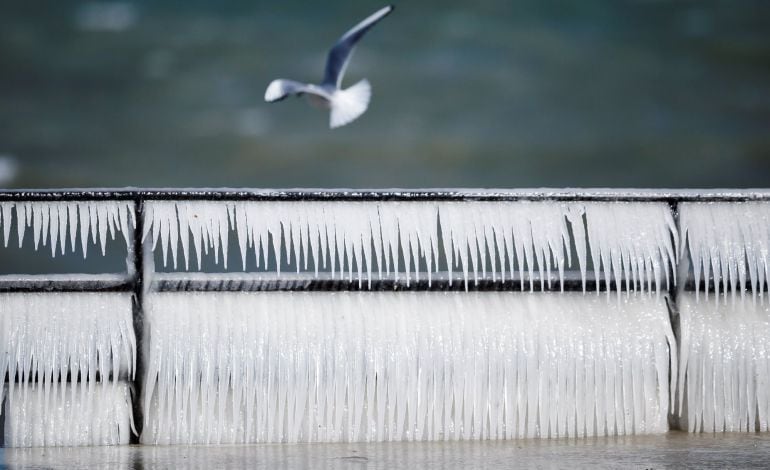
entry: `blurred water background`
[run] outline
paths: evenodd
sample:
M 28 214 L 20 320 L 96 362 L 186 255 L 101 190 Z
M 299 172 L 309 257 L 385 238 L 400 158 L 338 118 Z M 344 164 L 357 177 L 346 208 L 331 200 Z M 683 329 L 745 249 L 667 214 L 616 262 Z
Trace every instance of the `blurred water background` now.
M 362 41 L 351 63 L 345 85 L 367 77 L 374 87 L 370 109 L 359 121 L 335 131 L 328 130 L 328 113 L 295 99 L 268 106 L 262 99 L 267 83 L 278 76 L 313 82 L 321 79 L 327 48 L 349 27 L 384 4 L 368 1 L 355 2 L 154 0 L 105 2 L 3 0 L 0 4 L 0 187 L 173 186 L 304 187 L 535 187 L 539 186 L 742 187 L 770 186 L 770 1 L 577 1 L 504 0 L 403 2 Z

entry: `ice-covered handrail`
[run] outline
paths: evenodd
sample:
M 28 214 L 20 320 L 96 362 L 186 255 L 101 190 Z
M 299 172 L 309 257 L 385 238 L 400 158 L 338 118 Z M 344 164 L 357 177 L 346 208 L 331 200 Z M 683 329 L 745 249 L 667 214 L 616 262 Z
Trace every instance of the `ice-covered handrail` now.
M 676 260 L 676 228 L 668 205 L 664 203 L 519 201 L 386 201 L 366 202 L 344 201 L 270 201 L 248 202 L 224 201 L 152 201 L 145 205 L 144 237 L 151 240 L 153 250 L 160 248 L 164 264 L 168 262 L 169 253 L 176 269 L 180 246 L 185 267 L 189 269 L 192 249 L 200 269 L 203 255 L 213 251 L 214 261 L 227 260 L 229 231 L 235 230 L 244 270 L 250 250 L 257 266 L 271 264 L 280 272 L 281 263 L 293 263 L 298 272 L 312 264 L 317 276 L 319 267 L 352 279 L 354 268 L 359 282 L 372 281 L 372 272 L 403 274 L 407 284 L 424 272 L 428 279 L 442 268 L 462 270 L 466 284 L 491 270 L 493 279 L 511 279 L 517 271 L 524 287 L 524 272 L 528 273 L 532 290 L 536 271 L 542 284 L 550 283 L 552 269 L 557 270 L 562 287 L 565 269 L 572 266 L 573 250 L 585 286 L 589 257 L 598 281 L 602 273 L 607 284 L 614 282 L 618 289 L 651 291 L 669 287 L 669 273 Z
M 217 264 L 221 255 L 225 268 L 228 255 L 228 233 L 231 227 L 236 231 L 242 263 L 245 270 L 249 249 L 253 254 L 256 266 L 272 264 L 280 274 L 281 262 L 294 263 L 298 272 L 312 263 L 316 272 L 327 267 L 352 279 L 354 266 L 360 282 L 365 268 L 370 281 L 375 264 L 380 277 L 384 271 L 399 273 L 399 246 L 404 250 L 403 260 L 407 281 L 419 272 L 418 264 L 422 259 L 429 266 L 435 263 L 437 247 L 437 207 L 435 203 L 386 202 L 380 203 L 350 202 L 202 202 L 178 201 L 174 202 L 150 202 L 145 207 L 145 238 L 151 237 L 153 250 L 160 244 L 165 265 L 170 251 L 173 264 L 177 266 L 178 245 L 181 247 L 185 268 L 189 268 L 191 247 L 195 252 L 199 270 L 203 255 L 212 252 Z
M 0 226 L 2 230 L 4 247 L 8 246 L 12 231 L 15 224 L 18 247 L 22 247 L 27 229 L 31 228 L 34 247 L 50 245 L 51 256 L 56 256 L 58 250 L 63 256 L 69 243 L 70 251 L 75 253 L 79 238 L 82 255 L 86 257 L 89 241 L 100 246 L 102 255 L 106 254 L 107 239 L 114 239 L 118 233 L 122 234 L 127 246 L 131 239 L 131 233 L 136 224 L 133 201 L 28 201 L 20 202 L 3 200 L 0 204 Z
M 717 298 L 721 290 L 726 297 L 729 290 L 734 295 L 739 291 L 742 296 L 749 286 L 754 296 L 763 294 L 770 272 L 770 202 L 734 202 L 730 203 L 684 203 L 680 205 L 681 248 L 684 254 L 688 254 L 691 261 L 697 297 L 702 279 L 706 284 L 704 295 L 708 296 L 709 284 L 713 283 Z

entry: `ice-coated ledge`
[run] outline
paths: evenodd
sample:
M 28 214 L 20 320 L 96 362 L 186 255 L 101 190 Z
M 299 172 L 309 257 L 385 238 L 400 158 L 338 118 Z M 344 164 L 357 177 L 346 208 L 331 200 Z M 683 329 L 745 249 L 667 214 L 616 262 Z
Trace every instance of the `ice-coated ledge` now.
M 643 201 L 725 201 L 770 200 L 770 189 L 762 188 L 735 189 L 731 188 L 700 189 L 642 188 L 527 188 L 515 189 L 493 188 L 385 188 L 381 189 L 319 188 L 154 188 L 126 187 L 122 188 L 80 188 L 0 190 L 0 201 L 69 200 L 161 199 L 226 200 L 472 200 L 588 200 L 611 201 L 616 200 Z

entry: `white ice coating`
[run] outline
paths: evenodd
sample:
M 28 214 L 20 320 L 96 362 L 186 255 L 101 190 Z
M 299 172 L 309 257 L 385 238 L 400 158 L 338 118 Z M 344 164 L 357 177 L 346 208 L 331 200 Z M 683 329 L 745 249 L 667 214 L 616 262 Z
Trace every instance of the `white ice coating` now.
M 661 433 L 668 429 L 670 359 L 677 353 L 665 303 L 651 295 L 633 294 L 616 299 L 572 293 L 377 293 L 373 292 L 307 293 L 156 293 L 146 296 L 147 379 L 145 383 L 143 443 L 156 444 L 499 439 Z M 677 376 L 675 360 L 671 374 Z
M 328 269 L 344 278 L 370 281 L 374 272 L 405 276 L 407 283 L 424 275 L 430 282 L 432 273 L 445 269 L 462 271 L 465 284 L 490 272 L 493 280 L 520 278 L 523 287 L 528 275 L 530 290 L 536 281 L 551 286 L 551 269 L 558 271 L 558 281 L 562 286 L 565 272 L 575 261 L 585 285 L 590 262 L 597 280 L 602 278 L 621 284 L 626 291 L 656 291 L 669 286 L 669 273 L 676 260 L 678 238 L 669 206 L 660 203 L 518 201 L 514 202 L 329 202 L 309 201 L 249 202 L 153 201 L 145 205 L 145 238 L 151 239 L 153 250 L 160 246 L 164 263 L 168 262 L 169 251 L 175 269 L 180 246 L 185 269 L 189 269 L 192 249 L 200 270 L 203 255 L 212 252 L 216 262 L 227 259 L 229 231 L 235 231 L 244 270 L 248 256 L 254 256 L 257 266 L 270 266 L 279 271 L 282 263 L 293 264 L 296 270 Z
M 551 267 L 555 265 L 561 283 L 565 267 L 571 263 L 570 236 L 567 224 L 568 220 L 577 222 L 578 239 L 583 240 L 582 251 L 578 251 L 580 267 L 585 267 L 585 238 L 582 220 L 583 208 L 575 204 L 531 202 L 514 203 L 480 202 L 476 203 L 458 202 L 442 203 L 439 209 L 444 253 L 449 271 L 460 266 L 467 286 L 470 270 L 474 280 L 478 280 L 479 270 L 486 277 L 488 259 L 493 280 L 497 279 L 499 271 L 501 281 L 506 279 L 506 272 L 519 272 L 522 288 L 525 281 L 524 271 L 528 273 L 530 287 L 534 282 L 535 271 L 539 274 L 540 282 L 551 284 Z
M 5 445 L 10 447 L 124 445 L 129 443 L 131 429 L 132 411 L 129 387 L 124 383 L 106 386 L 92 383 L 63 384 L 58 393 L 49 393 L 42 387 L 30 388 L 5 402 Z
M 731 202 L 727 203 L 683 203 L 679 205 L 680 213 L 679 219 L 682 239 L 681 248 L 689 252 L 696 286 L 696 297 L 699 292 L 701 279 L 715 288 L 717 298 L 720 292 L 726 297 L 729 290 L 734 296 L 739 290 L 742 297 L 748 288 L 755 295 L 763 296 L 765 285 L 770 275 L 770 202 Z M 708 298 L 709 293 L 707 288 L 704 293 Z
M 747 298 L 725 303 L 717 303 L 703 299 L 698 300 L 694 294 L 686 293 L 678 297 L 681 325 L 679 383 L 685 385 L 679 389 L 679 412 L 683 419 L 683 427 L 692 432 L 768 431 L 770 415 L 770 305 Z
M 8 376 L 10 381 L 7 388 L 9 403 L 13 403 L 33 390 L 42 389 L 48 397 L 65 393 L 67 379 L 96 385 L 97 378 L 105 385 L 122 377 L 133 378 L 136 367 L 136 341 L 133 327 L 131 294 L 117 293 L 0 293 L 0 377 Z M 0 388 L 0 402 L 2 402 L 4 389 Z
M 186 269 L 189 269 L 191 244 L 200 270 L 203 255 L 212 252 L 216 263 L 221 258 L 227 268 L 228 236 L 231 227 L 236 231 L 243 268 L 250 250 L 258 267 L 270 265 L 280 273 L 281 263 L 293 264 L 298 272 L 312 265 L 316 273 L 321 269 L 328 269 L 342 277 L 353 279 L 354 271 L 359 282 L 363 282 L 365 270 L 367 280 L 371 280 L 374 268 L 382 276 L 383 271 L 398 273 L 404 264 L 407 281 L 419 271 L 416 267 L 421 260 L 429 266 L 435 264 L 437 245 L 437 208 L 434 204 L 342 202 L 187 202 L 152 202 L 145 206 L 145 238 L 151 237 L 153 250 L 160 244 L 165 265 L 170 251 L 175 269 L 180 245 Z M 399 255 L 399 247 L 403 247 L 406 256 Z
M 89 242 L 99 245 L 102 255 L 105 255 L 108 238 L 114 240 L 118 233 L 122 234 L 127 246 L 129 245 L 132 231 L 136 224 L 133 201 L 76 201 L 72 202 L 38 201 L 16 202 L 0 202 L 0 225 L 4 247 L 8 247 L 14 225 L 19 247 L 22 247 L 26 233 L 31 230 L 33 243 L 36 250 L 41 246 L 50 246 L 51 256 L 56 256 L 57 251 L 63 255 L 67 251 L 76 252 L 79 243 L 80 250 L 86 258 Z
M 585 210 L 586 230 L 590 256 L 596 278 L 603 272 L 605 281 L 611 279 L 616 283 L 618 292 L 622 290 L 657 291 L 665 285 L 667 291 L 672 283 L 676 283 L 675 271 L 671 268 L 677 264 L 678 242 L 677 229 L 669 206 L 664 203 L 596 202 L 583 204 Z M 670 271 L 674 278 L 670 280 Z

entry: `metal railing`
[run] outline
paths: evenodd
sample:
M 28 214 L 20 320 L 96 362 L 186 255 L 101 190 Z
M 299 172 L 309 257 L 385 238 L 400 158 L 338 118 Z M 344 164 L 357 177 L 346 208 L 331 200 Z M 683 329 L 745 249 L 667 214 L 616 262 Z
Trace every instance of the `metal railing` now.
M 424 279 L 407 283 L 402 279 L 376 279 L 371 285 L 357 281 L 310 276 L 294 277 L 288 273 L 280 276 L 258 275 L 251 277 L 222 275 L 197 279 L 193 276 L 160 275 L 149 286 L 145 275 L 147 255 L 142 238 L 144 230 L 144 203 L 154 201 L 192 200 L 199 201 L 603 201 L 660 202 L 669 204 L 678 226 L 678 204 L 682 202 L 723 202 L 770 201 L 770 190 L 759 189 L 739 190 L 725 190 L 563 189 L 501 190 L 471 189 L 458 190 L 450 189 L 327 190 L 317 189 L 274 190 L 239 189 L 125 189 L 0 190 L 0 201 L 103 201 L 112 200 L 133 201 L 136 221 L 129 250 L 126 274 L 91 275 L 73 280 L 65 276 L 45 275 L 6 278 L 0 277 L 0 292 L 68 292 L 81 291 L 104 292 L 132 292 L 134 297 L 133 308 L 135 334 L 140 345 L 143 331 L 142 307 L 144 295 L 148 290 L 163 291 L 315 290 L 320 291 L 359 290 L 395 291 L 406 290 L 466 290 L 466 286 L 457 279 L 442 278 L 441 274 L 434 275 L 430 284 Z M 485 279 L 468 285 L 467 289 L 483 291 L 522 290 L 522 279 L 515 277 L 504 281 Z M 568 273 L 562 282 L 552 275 L 550 287 L 541 288 L 540 278 L 532 279 L 534 290 L 583 291 L 583 280 Z M 614 282 L 593 278 L 589 273 L 585 283 L 586 290 L 618 290 Z M 134 392 L 134 421 L 140 428 L 143 422 L 140 403 L 141 379 L 133 382 Z M 676 317 L 676 288 L 672 285 L 667 293 L 674 329 L 678 332 L 678 321 Z M 144 375 L 144 363 L 140 352 L 137 365 L 137 378 Z M 695 285 L 691 282 L 680 282 L 680 288 L 694 291 Z M 523 279 L 525 290 L 531 289 L 528 279 Z

